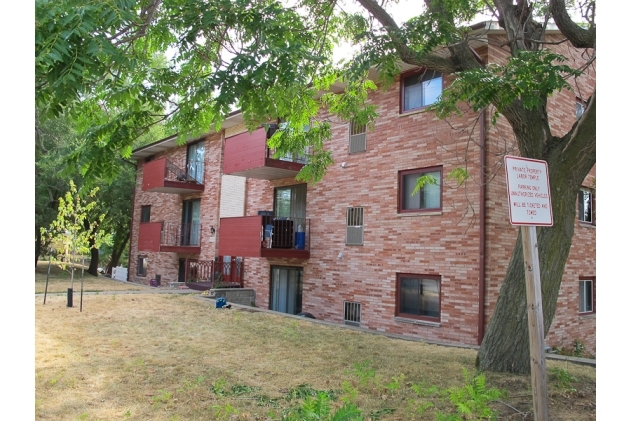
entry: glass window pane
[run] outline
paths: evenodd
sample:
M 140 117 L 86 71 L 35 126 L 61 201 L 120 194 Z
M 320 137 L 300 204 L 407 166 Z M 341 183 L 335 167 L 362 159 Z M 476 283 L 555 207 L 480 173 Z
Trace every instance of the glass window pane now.
M 400 278 L 400 312 L 409 314 L 418 315 L 420 310 L 419 305 L 419 280 L 411 278 Z
M 442 77 L 439 76 L 423 83 L 423 105 L 425 106 L 430 105 L 438 101 L 438 99 L 442 93 Z

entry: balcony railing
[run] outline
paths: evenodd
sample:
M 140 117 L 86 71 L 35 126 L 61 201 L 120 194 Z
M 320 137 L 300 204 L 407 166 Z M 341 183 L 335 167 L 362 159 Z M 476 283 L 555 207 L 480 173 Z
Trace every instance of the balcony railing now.
M 204 285 L 212 288 L 231 287 L 243 287 L 243 259 L 232 257 L 230 261 L 224 261 L 223 257 L 219 256 L 216 260 L 203 261 L 199 260 L 188 259 L 186 269 L 186 282 L 193 283 L 210 283 L 210 285 Z
M 249 257 L 289 258 L 308 259 L 310 255 L 310 220 L 305 218 L 284 218 L 262 215 L 245 217 L 220 218 L 219 254 L 226 255 Z
M 176 162 L 166 158 L 162 158 L 147 162 L 143 166 L 143 183 L 142 187 L 143 191 L 147 191 L 180 194 L 190 193 L 204 190 L 204 166 L 202 161 Z
M 182 247 L 180 246 L 200 247 L 201 243 L 201 223 L 176 223 L 164 222 L 163 224 L 161 236 L 161 246 Z
M 224 174 L 235 175 L 251 178 L 271 180 L 295 177 L 303 167 L 306 161 L 303 155 L 293 155 L 280 158 L 274 158 L 274 151 L 269 149 L 267 145 L 268 136 L 264 128 L 260 128 L 250 133 L 243 133 L 227 138 L 225 144 L 223 167 Z

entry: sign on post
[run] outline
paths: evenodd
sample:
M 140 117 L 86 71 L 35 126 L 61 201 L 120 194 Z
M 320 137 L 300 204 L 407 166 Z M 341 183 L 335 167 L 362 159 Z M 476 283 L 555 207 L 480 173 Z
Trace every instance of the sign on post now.
M 544 330 L 541 291 L 541 285 L 536 232 L 536 226 L 553 226 L 553 221 L 547 163 L 546 161 L 510 156 L 505 156 L 505 165 L 510 215 L 510 224 L 515 225 L 521 225 L 522 242 L 524 257 L 527 299 L 530 351 L 531 378 L 533 394 L 534 421 L 548 421 L 546 368 L 544 344 Z
M 510 214 L 510 221 L 511 225 L 553 226 L 553 221 L 548 176 L 548 167 L 546 161 L 510 156 L 505 156 L 505 163 Z

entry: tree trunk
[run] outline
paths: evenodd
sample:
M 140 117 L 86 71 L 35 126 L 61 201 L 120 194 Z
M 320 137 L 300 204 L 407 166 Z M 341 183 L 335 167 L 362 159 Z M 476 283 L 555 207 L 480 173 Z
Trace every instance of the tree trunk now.
M 118 245 L 114 245 L 111 258 L 109 263 L 106 269 L 106 273 L 110 275 L 112 268 L 118 266 L 120 258 L 124 250 L 129 239 L 129 236 L 125 236 L 122 242 Z
M 39 233 L 39 229 L 40 228 L 36 227 L 36 232 L 35 251 L 35 268 L 37 268 L 38 259 L 41 253 L 42 244 L 41 239 Z
M 90 262 L 89 267 L 87 271 L 90 274 L 94 276 L 98 276 L 99 254 L 99 250 L 95 248 L 91 248 L 90 251 Z
M 585 178 L 596 163 L 596 144 L 595 137 L 596 113 L 595 92 L 589 103 L 589 114 L 585 114 L 569 133 L 562 138 L 553 138 L 547 143 L 542 156 L 528 156 L 532 158 L 547 160 L 548 164 L 553 216 L 553 227 L 537 227 L 537 246 L 539 255 L 544 323 L 545 334 L 547 335 L 555 315 L 558 295 L 566 262 L 569 254 L 574 232 L 578 192 Z M 521 238 L 519 234 L 508 268 L 506 277 L 501 287 L 496 306 L 479 351 L 476 363 L 479 369 L 499 372 L 528 373 L 530 369 L 525 276 Z M 582 130 L 576 133 L 577 126 Z

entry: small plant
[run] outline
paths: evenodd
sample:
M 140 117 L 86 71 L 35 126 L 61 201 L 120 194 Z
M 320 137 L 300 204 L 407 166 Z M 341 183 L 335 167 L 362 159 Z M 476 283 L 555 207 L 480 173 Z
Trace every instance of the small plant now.
M 221 378 L 219 378 L 212 384 L 211 389 L 214 394 L 218 396 L 225 396 L 226 394 L 225 388 L 227 383 L 225 379 Z
M 152 399 L 154 404 L 157 403 L 166 403 L 171 399 L 172 395 L 172 394 L 164 390 L 160 390 L 158 395 L 154 396 L 153 397 Z
M 550 371 L 554 378 L 556 387 L 570 393 L 576 392 L 576 389 L 572 387 L 572 383 L 579 381 L 564 369 L 558 368 L 551 368 Z
M 453 418 L 453 414 L 447 414 L 437 413 L 437 419 L 442 420 L 463 419 L 467 420 L 472 419 L 478 420 L 483 419 L 496 419 L 497 413 L 488 406 L 489 403 L 498 399 L 505 393 L 499 389 L 491 388 L 487 388 L 486 381 L 484 374 L 471 375 L 466 369 L 462 369 L 466 384 L 462 387 L 452 387 L 446 391 L 450 402 L 455 405 L 458 415 L 462 418 Z
M 412 384 L 410 387 L 420 399 L 410 399 L 408 403 L 407 410 L 410 412 L 420 415 L 430 408 L 434 407 L 434 403 L 428 399 L 435 396 L 439 394 L 439 390 L 435 385 L 429 386 Z
M 362 419 L 361 413 L 354 404 L 346 403 L 341 407 L 331 413 L 331 400 L 325 392 L 320 392 L 315 396 L 307 396 L 300 405 L 282 416 L 280 421 L 350 421 Z
M 365 360 L 360 363 L 354 363 L 354 370 L 353 374 L 359 378 L 360 384 L 364 386 L 368 384 L 369 379 L 375 379 L 375 370 L 370 368 L 370 360 Z
M 220 420 L 228 419 L 232 414 L 238 414 L 238 411 L 228 403 L 223 404 L 225 405 L 215 405 L 211 406 L 214 415 L 213 419 Z
M 385 387 L 391 392 L 394 392 L 400 389 L 402 383 L 405 378 L 405 374 L 400 374 L 399 376 L 393 377 L 391 382 L 387 383 Z
M 394 413 L 396 409 L 390 408 L 381 408 L 383 409 L 373 410 L 370 413 L 370 418 L 375 421 L 379 420 L 382 416 Z
M 297 386 L 290 388 L 285 398 L 287 400 L 301 399 L 305 399 L 309 397 L 314 397 L 320 394 L 324 394 L 328 399 L 332 400 L 337 398 L 337 394 L 336 391 L 330 390 L 325 390 L 319 391 L 315 389 L 309 384 L 301 384 Z
M 349 403 L 353 403 L 356 401 L 358 394 L 358 389 L 353 386 L 349 381 L 342 381 L 342 394 L 340 398 L 342 402 Z
M 231 387 L 231 395 L 238 396 L 250 393 L 252 393 L 261 389 L 260 387 L 254 387 L 246 385 L 235 385 Z

